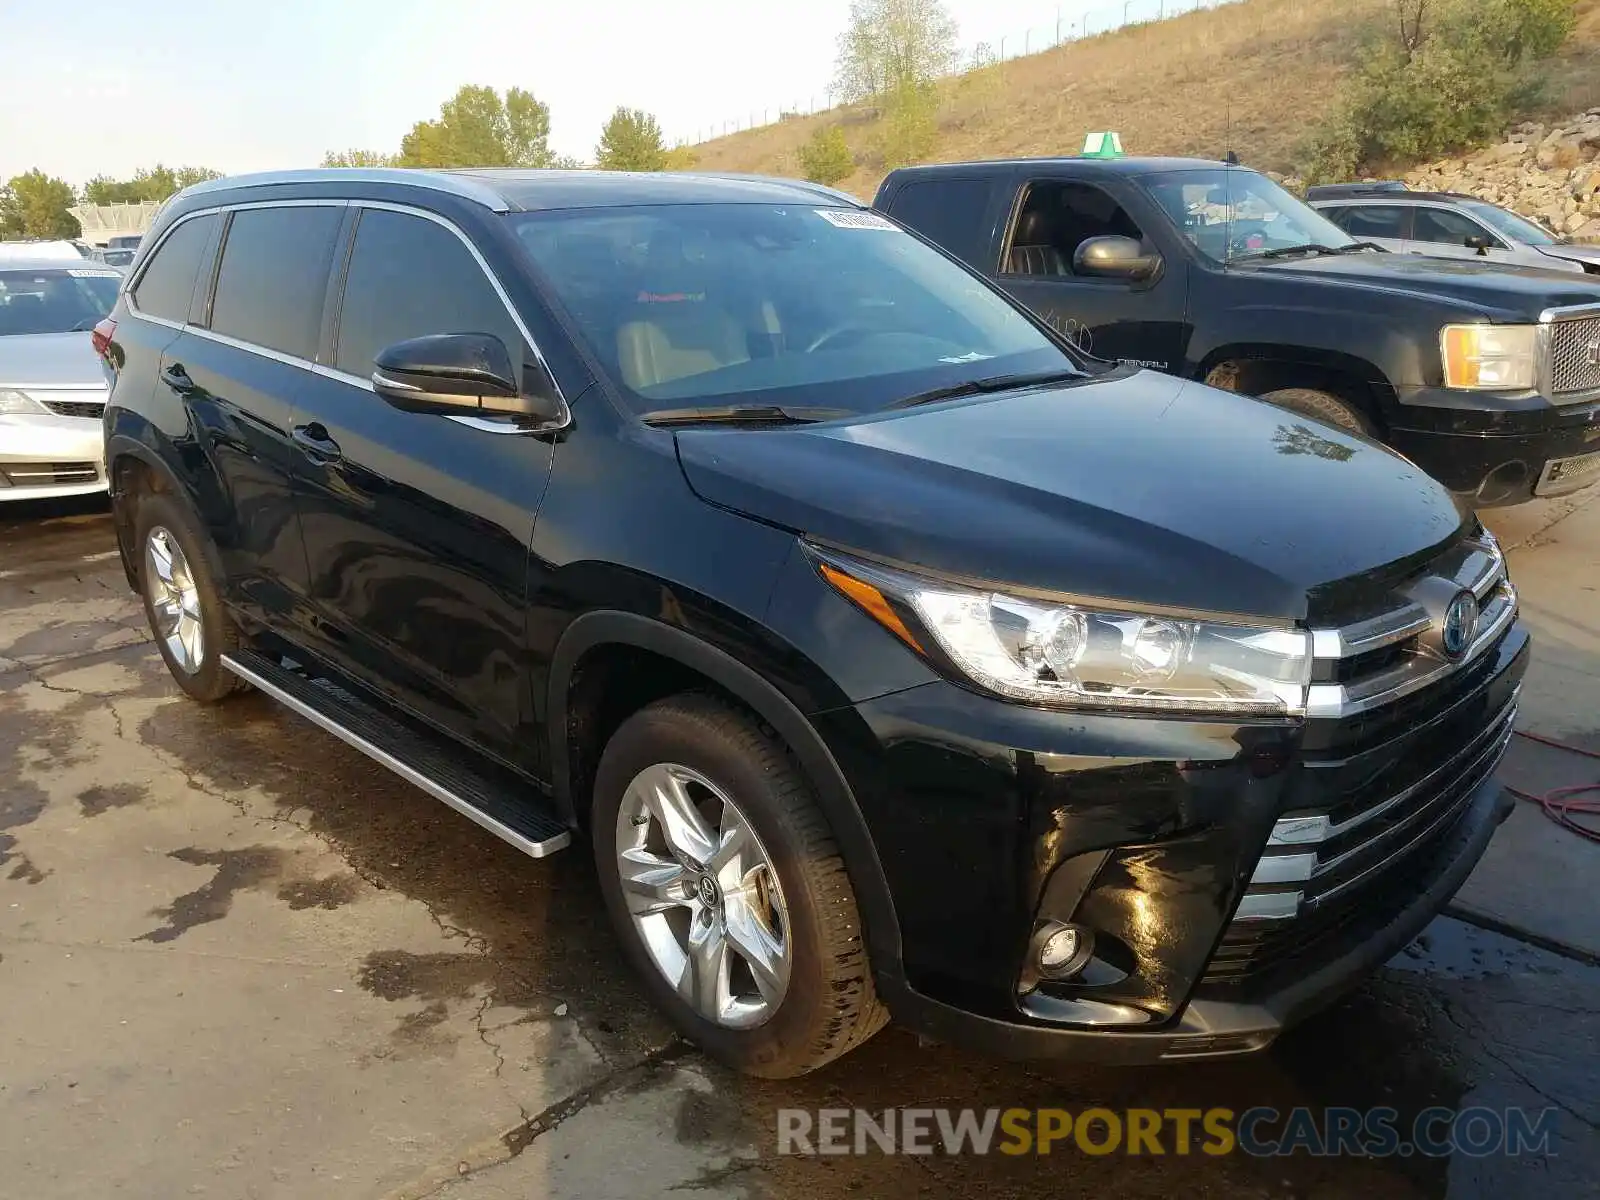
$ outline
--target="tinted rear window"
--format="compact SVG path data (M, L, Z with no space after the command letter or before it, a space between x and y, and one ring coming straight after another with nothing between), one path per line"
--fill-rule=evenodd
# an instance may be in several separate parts
M53 269L22 271L0 269L0 336L49 334L87 331L108 314L116 298L121 278L116 272L86 264L81 268Z
M888 214L957 256L986 270L992 269L994 264L977 262L990 240L984 222L991 187L987 182L974 180L952 180L913 183L901 189L891 200Z
M381 210L363 212L350 262L340 314L336 367L364 378L372 372L374 359L383 348L403 340L439 333L488 333L502 339L516 364L522 361L522 339L501 300L474 257L451 231L425 218Z
M251 343L309 360L314 359L318 344L329 263L343 211L333 207L290 207L240 210L234 214L224 248L213 305L211 329Z
M187 220L175 227L159 246L141 276L134 293L135 301L140 312L175 322L187 321L197 273L218 219L214 213Z

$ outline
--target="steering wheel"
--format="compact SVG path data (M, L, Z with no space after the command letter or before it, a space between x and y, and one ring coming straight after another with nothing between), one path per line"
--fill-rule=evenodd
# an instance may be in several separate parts
M815 337L804 349L805 354L815 352L834 340L848 336L863 337L878 334L881 330L864 325L851 322L841 322L830 327Z

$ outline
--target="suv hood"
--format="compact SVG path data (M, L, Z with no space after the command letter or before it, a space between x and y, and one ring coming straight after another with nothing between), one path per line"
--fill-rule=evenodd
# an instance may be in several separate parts
M43 388L104 388L107 384L105 373L87 332L0 336L0 387L27 386Z
M1264 403L1152 372L1120 371L1081 383L950 402L826 424L764 430L694 429L676 433L680 462L693 491L710 503L846 548L947 574L1130 602L1283 618L1305 617L1461 535L1471 518L1442 486L1385 447Z
M1600 303L1600 280L1589 281L1587 276L1529 266L1397 253L1358 253L1342 256L1316 256L1290 260L1261 260L1233 264L1229 270L1291 275L1303 280L1317 280L1344 287L1361 286L1425 298L1446 299L1477 308L1485 315L1508 321L1536 321L1546 308Z
M1600 269L1600 245L1561 243L1552 245L1532 247L1541 253L1554 258L1577 262Z

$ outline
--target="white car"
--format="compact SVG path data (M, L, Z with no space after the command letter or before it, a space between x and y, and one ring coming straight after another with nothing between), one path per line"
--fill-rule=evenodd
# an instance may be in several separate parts
M89 494L107 490L101 420L107 392L107 374L91 339L95 325L109 315L123 278L122 272L75 256L73 260L55 257L23 258L0 254L0 501Z

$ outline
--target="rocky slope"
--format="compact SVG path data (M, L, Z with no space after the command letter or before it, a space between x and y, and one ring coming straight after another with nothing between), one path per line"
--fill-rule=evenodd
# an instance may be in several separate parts
M1503 143L1464 157L1448 159L1418 167L1405 176L1408 185L1416 189L1465 192L1540 220L1555 231L1579 240L1600 242L1600 106L1557 124L1525 123L1514 128Z

